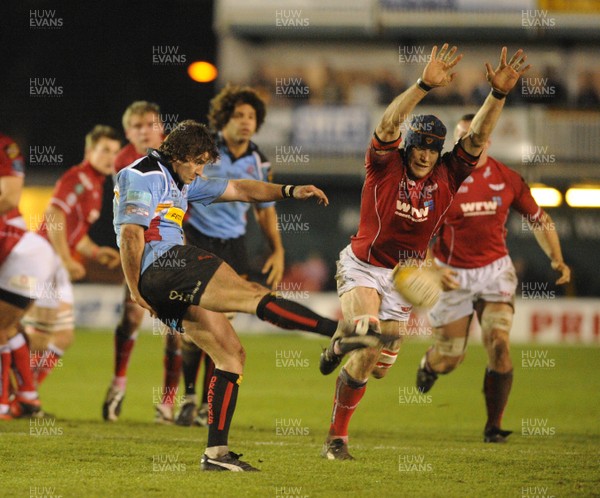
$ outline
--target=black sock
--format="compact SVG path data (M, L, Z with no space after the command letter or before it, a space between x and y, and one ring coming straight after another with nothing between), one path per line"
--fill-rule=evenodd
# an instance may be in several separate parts
M279 298L271 293L264 296L258 305L256 313L258 318L271 323L283 329L302 330L332 337L337 329L338 322L323 317L315 313L311 310L295 302L283 298Z
M205 361L205 371L204 376L203 391L202 395L201 404L208 404L208 393L211 380L214 374L215 366L214 362L209 355L205 353L204 359Z
M184 343L182 350L182 368L186 395L192 395L196 394L196 385L197 377L203 352L194 344L188 344Z
M210 383L208 395L208 442L207 447L222 446L228 446L228 435L231 421L234 414L241 375L216 369Z

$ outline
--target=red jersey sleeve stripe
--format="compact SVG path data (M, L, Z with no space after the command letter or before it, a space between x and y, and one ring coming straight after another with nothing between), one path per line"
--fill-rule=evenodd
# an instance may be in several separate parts
M371 141L371 145L374 149L379 150L391 150L399 148L401 141L401 135L396 140L389 142L382 141L377 135L378 134L374 133Z
M71 214L71 208L62 200L58 198L54 197L50 199L50 204L58 207L62 210L67 214Z

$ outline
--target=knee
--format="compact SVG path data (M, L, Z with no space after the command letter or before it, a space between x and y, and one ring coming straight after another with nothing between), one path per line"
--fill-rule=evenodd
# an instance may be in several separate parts
M144 316L144 309L132 303L129 302L125 304L124 310L119 328L121 334L128 337L136 331L140 326Z
M489 351L490 359L494 364L499 365L510 362L509 343L508 334L500 331L492 331L490 334L490 338L488 350Z
M435 341L433 348L428 354L428 360L431 367L438 373L447 374L454 370L463 360L465 356L467 341L467 337L449 337L442 333L439 329L434 331Z
M57 347L64 351L71 347L74 342L75 338L75 332L73 328L67 329L54 333L52 337L49 342L53 344Z

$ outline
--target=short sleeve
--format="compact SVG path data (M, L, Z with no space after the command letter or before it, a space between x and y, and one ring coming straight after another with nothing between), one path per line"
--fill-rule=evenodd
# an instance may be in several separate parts
M199 177L192 182L188 190L188 202L191 203L195 202L206 206L218 199L224 192L228 183L228 179Z
M24 177L24 159L18 146L15 142L11 141L4 144L0 150L0 176L7 176Z
M258 168L261 180L267 182L272 183L273 179L271 164L267 158L262 152L258 151L260 161L258 165ZM262 203L257 203L256 206L259 209L264 209L275 205L275 202L264 202Z
M392 163L396 161L400 153L398 148L400 147L401 137L391 142L383 142L377 135L377 133L373 133L369 147L365 156L365 167L367 171L374 172L380 170L384 170Z
M129 224L134 224L146 227L149 227L152 218L158 205L159 198L160 193L165 191L164 176L160 174L145 174L139 173L130 168L126 168L117 174L117 179L115 189L116 208L114 213L116 225Z
M460 139L455 145L452 151L443 155L442 161L447 165L449 177L449 183L452 194L455 194L462 183L473 171L477 164L480 156L474 156L468 153L464 148Z
M532 196L530 188L522 177L515 172L511 170L510 180L515 196L512 205L517 212L527 217L528 221L535 222L541 218L543 211Z
M78 203L78 196L83 192L84 188L78 179L78 167L73 167L62 176L57 183L50 201L50 204L57 207L67 214L70 214L72 210Z

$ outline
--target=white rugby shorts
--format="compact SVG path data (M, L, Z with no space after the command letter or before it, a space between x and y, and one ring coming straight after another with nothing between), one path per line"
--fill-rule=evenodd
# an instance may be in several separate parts
M18 295L36 300L36 305L43 307L54 308L58 307L59 302L73 303L73 292L69 276L60 259L48 241L38 234L31 232L26 232L21 239L13 248L4 262L0 267L0 288Z
M472 315L474 308L474 303L479 299L489 302L497 302L513 304L517 285L517 277L511 258L507 255L483 267L471 269L458 268L447 265L436 259L436 264L442 267L452 268L457 274L456 278L460 285L459 289L442 292L438 301L428 314L430 324L434 327L440 327L463 317Z
M378 318L382 320L394 320L405 322L409 320L412 305L401 296L395 289L392 278L392 269L378 267L364 262L358 259L353 252L350 245L341 251L337 266L336 278L338 294L340 296L354 288L359 287L373 288L377 291L381 299L381 303Z

